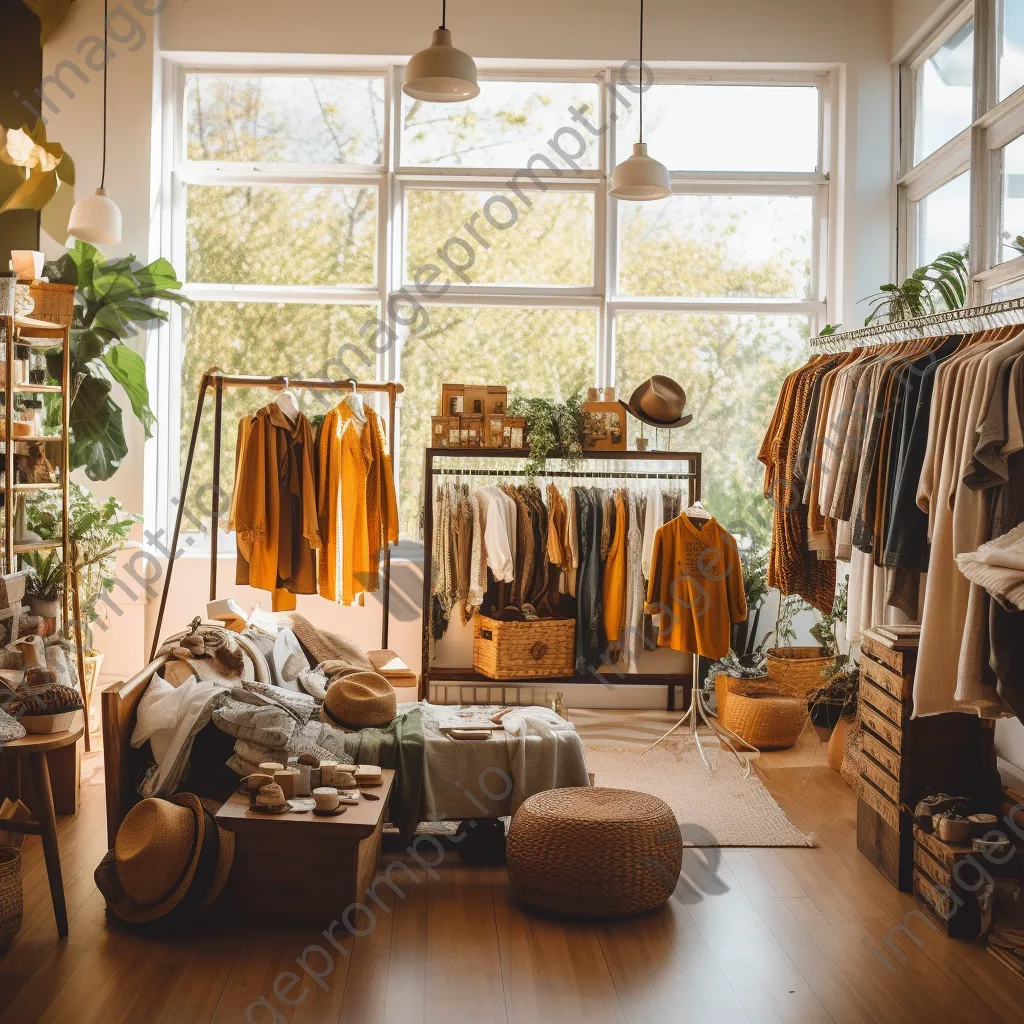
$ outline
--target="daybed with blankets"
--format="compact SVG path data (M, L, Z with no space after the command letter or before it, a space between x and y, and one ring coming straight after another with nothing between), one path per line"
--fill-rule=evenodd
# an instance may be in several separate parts
M376 764L397 770L388 817L405 838L421 823L510 815L529 795L554 788L588 785L584 748L574 728L546 707L512 708L486 739L455 739L449 732L456 709L420 701L397 704L388 678L392 652L365 652L347 638L316 628L299 614L265 617L239 633L195 619L189 629L165 640L155 660L134 678L108 686L102 694L108 831L111 842L124 815L142 797L167 796L182 789L223 802L264 761L280 762L305 754L349 764ZM330 687L347 680L345 690L390 695L391 707L373 728L341 723L331 712ZM486 720L497 708L477 707L468 712L473 720Z

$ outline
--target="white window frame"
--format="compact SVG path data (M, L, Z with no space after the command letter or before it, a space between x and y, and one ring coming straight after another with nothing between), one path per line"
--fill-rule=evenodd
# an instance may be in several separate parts
M1024 280L1024 256L999 262L1002 245L1003 148L1024 134L1024 87L998 101L998 56L1002 0L972 0L957 6L912 57L900 66L900 173L897 180L898 270L901 280L917 266L917 203L964 171L970 171L970 214L969 229L971 285L968 303L973 305L988 302L998 288ZM974 20L973 124L917 164L913 164L916 106L914 74L937 47L972 16Z
M184 272L184 187L189 184L342 184L378 187L377 279L372 287L306 287L188 284L183 289L190 299L375 304L397 336L402 332L389 311L404 282L404 196L414 188L499 190L519 168L441 168L401 165L401 86L405 64L339 61L313 68L264 61L257 55L226 58L165 55L163 86L163 193L161 233L174 267ZM838 105L838 75L831 65L813 69L742 70L654 67L658 83L814 86L819 89L819 160L814 171L796 173L712 172L670 174L673 194L810 196L813 204L812 271L810 296L805 299L686 299L617 295L618 257L616 202L607 192L616 151L616 122L608 117L609 91L602 83L619 75L617 66L595 65L556 69L545 67L490 68L481 62L480 79L548 82L569 81L599 82L599 123L610 125L599 141L597 167L540 179L551 190L584 191L594 195L593 281L584 287L462 284L454 281L442 297L415 296L423 306L507 306L531 308L596 308L594 386L608 386L615 382L615 314L627 311L796 315L810 317L812 335L841 311L839 258L828 225L839 221L839 189L832 169L837 166L838 140L832 124ZM386 143L381 167L262 164L250 167L185 160L185 78L189 72L243 75L368 75L384 77ZM150 366L151 392L158 396L158 433L152 458L147 460L146 521L156 530L169 528L171 502L179 492L181 317L175 308L163 354ZM378 379L400 379L400 342L378 356ZM206 537L194 539L190 554L207 551ZM520 178L519 189L537 188Z

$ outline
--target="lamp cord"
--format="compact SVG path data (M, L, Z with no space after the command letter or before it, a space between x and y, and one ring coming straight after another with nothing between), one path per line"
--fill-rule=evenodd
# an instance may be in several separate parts
M640 68L638 69L640 74L640 141L643 142L643 0L640 0Z
M107 78L109 58L108 37L108 0L104 0L104 28L103 32L104 52L103 99L103 131L101 177L101 189L105 188L105 176L107 149Z
M442 16L441 27L442 29L446 28L446 0L442 0Z

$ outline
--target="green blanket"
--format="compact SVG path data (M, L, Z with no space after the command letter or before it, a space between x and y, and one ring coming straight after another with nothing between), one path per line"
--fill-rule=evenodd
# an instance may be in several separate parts
M414 707L384 728L367 728L344 734L344 749L357 763L377 765L395 770L395 777L390 797L390 821L398 828L403 844L411 839L419 822L422 804L424 752L424 734L421 708Z

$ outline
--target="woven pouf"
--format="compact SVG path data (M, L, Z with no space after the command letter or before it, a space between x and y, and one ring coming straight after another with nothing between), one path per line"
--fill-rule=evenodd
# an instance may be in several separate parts
M513 893L523 904L558 915L576 918L620 918L639 914L666 904L675 888L681 868L683 847L678 823L668 804L653 795L621 789L594 787L574 787L548 791L529 797L514 815L506 841L507 866Z

